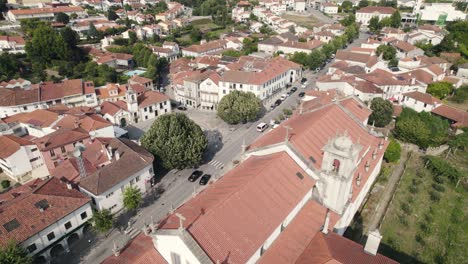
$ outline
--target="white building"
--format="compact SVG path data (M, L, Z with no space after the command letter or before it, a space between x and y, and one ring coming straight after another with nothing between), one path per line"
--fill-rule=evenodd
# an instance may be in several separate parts
M420 18L421 20L435 22L440 20L445 23L447 20L447 22L459 20L465 20L467 16L463 11L458 10L454 7L452 3L434 3L430 4L425 4L423 9L419 10Z
M47 180L35 180L25 185L13 189L6 193L0 195L0 200L2 200L2 216L0 219L0 229L2 233L0 237L0 245L4 246L12 240L18 242L21 247L25 248L29 255L34 257L40 262L45 262L49 261L54 257L63 254L69 250L69 245L74 243L78 240L83 237L83 233L90 229L86 224L92 216L92 210L89 202L89 198L72 188L72 186L63 182L53 177Z
M426 112L430 112L434 109L441 105L442 103L440 100L430 95L430 94L418 92L411 92L407 93L404 93L400 103L404 106L407 107L411 108L416 111L419 112L425 111Z
M25 89L17 88L12 89L0 88L0 118L6 117L20 113L29 112L39 109L46 109L58 104L62 104L71 107L85 106L89 107L93 107L97 106L97 98L94 89L94 83L89 81L84 81L80 79L72 79L70 80L65 80L59 83L48 82L44 82L37 84L38 88Z
M19 21L25 19L31 19L35 18L45 20L53 20L57 13L64 13L68 15L75 14L79 17L83 17L86 15L86 11L82 8L78 6L59 6L51 9L50 7L44 8L18 9L7 11L5 19L14 22Z
M12 135L4 135L0 137L0 145L2 146L0 152L0 166L4 173L16 182L24 183L31 179L44 177L49 175L47 168L45 166L41 155L37 148L36 144L28 140Z
M115 213L123 209L123 195L125 188L131 186L139 189L143 195L149 190L154 173L153 168L154 156L141 147L129 140L123 139L111 139L110 141L101 143L102 149L106 149L103 154L105 162L104 164L94 163L95 169L93 173L84 172L80 171L80 176L75 181L78 185L81 192L82 192L91 198L92 205L96 210L109 209L111 213ZM87 154L79 152L77 160L81 159L87 161ZM55 172L56 178L61 173Z
M338 7L337 5L333 3L327 2L322 4L320 9L323 13L328 14L337 14L338 12Z
M373 6L367 6L356 11L356 21L364 25L368 25L371 18L374 17L378 17L380 21L384 18L389 17L396 11L395 9L391 7Z
M25 41L22 37L18 36L0 36L0 53L7 52L5 53L20 54L25 53Z

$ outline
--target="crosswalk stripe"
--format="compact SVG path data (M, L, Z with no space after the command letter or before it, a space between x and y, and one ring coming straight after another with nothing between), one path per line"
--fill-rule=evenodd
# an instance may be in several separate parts
M209 164L216 168L221 169L225 166L224 165L223 163L216 160L213 160L208 163Z

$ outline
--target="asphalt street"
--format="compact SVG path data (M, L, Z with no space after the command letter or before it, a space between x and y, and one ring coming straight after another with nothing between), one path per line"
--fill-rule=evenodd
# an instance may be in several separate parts
M72 247L71 252L54 261L58 263L99 263L112 254L112 248L115 243L118 247L122 247L145 225L152 221L156 223L166 216L172 209L176 208L207 186L200 186L198 181L190 183L187 179L193 170L169 171L154 188L149 191L143 207L138 210L137 215L130 218L121 217L120 224L105 236L92 236L88 239L81 239L76 245ZM219 136L209 136L209 145L211 153L203 164L198 168L204 172L218 178L224 173L233 167L233 161L240 158L242 143L249 144L269 130L260 133L256 129L256 125L261 122L269 123L286 108L297 107L299 102L298 93L302 91L314 89L316 77L322 75L327 71L328 65L318 73L307 71L302 75L307 78L309 85L304 90L298 82L293 84L299 90L290 96L280 105L274 109L268 111L257 122L244 124L233 129L224 128L220 135L223 142L219 141ZM131 131L137 137L150 127L151 122L146 122ZM361 33L360 38L347 47L359 46L369 35ZM132 232L126 234L123 230L128 220L132 221L131 228ZM282 91L269 101L273 102L282 95ZM199 110L188 110L189 117ZM165 191L161 194L156 195L156 189Z

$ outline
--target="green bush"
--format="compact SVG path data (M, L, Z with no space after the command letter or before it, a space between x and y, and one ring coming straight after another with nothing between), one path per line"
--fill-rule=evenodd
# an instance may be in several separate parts
M435 183L433 184L432 185L433 189L439 192L443 192L445 191L445 187L444 186L440 184Z
M3 180L1 183L2 188L5 189L9 188L11 184L9 180Z
M415 238L416 242L417 242L422 246L426 245L425 244L425 242L422 235L420 234L416 234Z
M400 159L401 153L401 148L400 144L396 141L392 139L391 140L384 154L384 159L388 162L396 162Z
M283 110L283 114L286 116L288 116L292 115L292 110L285 108Z
M405 226L408 226L409 223L405 215L399 215L398 220L399 218L400 223Z
M439 99L443 99L451 93L452 93L453 89L454 89L453 84L452 84L448 82L436 82L428 85L427 89L427 93L430 94Z
M450 164L450 163L443 159L438 157L432 156L425 156L424 159L427 164L427 168L432 172L434 176L434 180L438 183L443 183L443 178L442 180L437 177L438 176L449 179L452 183L456 183L458 180L461 174L461 172Z
M283 114L279 114L277 117L277 120L278 118L281 122L282 121L286 118L285 117Z
M441 197L441 196L438 192L432 191L429 192L430 198L431 200L435 202L436 202L440 201Z
M463 85L454 91L454 95L449 99L452 101L458 103L464 103L468 98L468 85Z
M406 213L407 214L411 214L412 212L412 210L409 204L407 203L402 203L401 206L402 211Z
M419 189L416 187L418 186L410 185L408 189L409 189L409 191L413 194L415 194L419 192Z

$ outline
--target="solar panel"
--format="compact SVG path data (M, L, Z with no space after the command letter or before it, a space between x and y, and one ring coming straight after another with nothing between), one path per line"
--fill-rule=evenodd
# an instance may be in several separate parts
M10 232L19 227L20 225L20 224L17 220L16 218L4 224L3 227L9 232Z
M41 200L36 203L35 202L35 207L42 209L44 209L44 210L48 208L49 206L48 201L44 199L42 200Z

